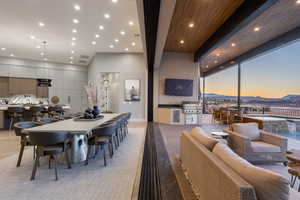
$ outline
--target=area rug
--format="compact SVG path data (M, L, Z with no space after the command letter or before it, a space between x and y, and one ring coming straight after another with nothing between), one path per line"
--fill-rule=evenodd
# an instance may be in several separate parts
M103 159L100 155L95 159L91 159L88 166L84 166L83 163L74 164L71 169L67 169L65 165L61 164L58 166L59 180L57 181L54 180L54 169L48 169L47 160L42 160L34 181L30 181L30 177L33 163L32 156L32 151L29 149L25 151L22 162L21 167L16 168L17 154L4 158L0 160L0 199L11 200L100 200L130 200L132 197L132 192L139 175L138 171L142 160L141 154L145 137L145 128L130 128L128 135L117 151L112 159L108 159L107 167L103 167Z

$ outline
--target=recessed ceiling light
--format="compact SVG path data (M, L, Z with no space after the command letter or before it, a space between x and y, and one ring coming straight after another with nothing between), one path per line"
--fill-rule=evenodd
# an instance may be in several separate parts
M78 11L81 9L79 5L77 4L75 4L74 7L75 10Z
M77 19L73 19L73 23L78 24L79 22L79 20Z
M92 41L92 44L95 45L96 45L96 41Z
M72 42L71 45L74 46L77 44L74 42Z
M114 45L109 45L110 48L114 48Z
M120 31L120 32L121 35L125 35L126 34L125 31Z
M296 4L300 4L300 0L297 0L296 3Z
M189 25L189 28L193 28L194 27L194 23L189 23L188 27Z
M214 63L218 63L217 59L216 61L215 59Z
M74 54L75 53L74 50L71 50L71 54Z
M99 38L101 36L99 34L95 34L95 38Z
M135 24L131 21L129 21L129 25L132 26Z
M1 50L4 51L7 49L3 47L2 46Z
M71 62L70 60L70 64L73 64L72 60Z
M10 54L11 57L14 57L14 54Z
M129 51L129 49L127 48L123 49L126 51Z
M221 55L218 53L215 55L219 57Z
M117 0L112 0L113 3L117 3L119 1Z
M40 55L43 56L44 56L44 52L41 52Z
M100 25L99 28L101 30L105 29L104 28L104 26Z
M74 33L77 33L77 30L76 29L72 29L73 34Z
M72 60L73 58L71 55L70 59Z
M44 27L46 25L42 22L40 22L37 24L41 27Z
M256 32L260 31L260 27L255 27L254 30Z
M30 38L30 39L34 40L32 39L35 39L35 36L31 35Z
M37 44L36 48L39 49L42 47L38 45Z
M231 46L233 46L233 47L237 45L234 43L232 43Z
M113 40L116 42L119 42L119 39L117 38Z
M184 40L180 40L180 44L184 44Z
M137 44L134 42L132 42L132 46L135 46Z
M109 19L110 17L110 15L108 14L104 14L104 18Z
M42 60L46 61L49 59L45 58Z
M207 66L206 64L206 68L209 68L208 64Z
M76 37L72 37L72 41L76 41Z

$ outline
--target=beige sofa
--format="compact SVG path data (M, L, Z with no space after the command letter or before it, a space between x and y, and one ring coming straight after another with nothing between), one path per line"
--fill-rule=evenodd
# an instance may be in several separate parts
M258 129L258 123L237 123L236 124L232 124L229 130L223 130L229 134L230 147L238 154L245 159L250 162L283 162L286 166L287 162L286 158L287 144L287 138L269 133L262 130Z
M277 174L254 166L234 153L228 146L221 142L212 139L212 140L200 133L200 137L193 133L183 132L181 136L180 158L182 166L186 173L192 185L194 190L201 200L283 200L288 200L289 192L289 182L281 176Z

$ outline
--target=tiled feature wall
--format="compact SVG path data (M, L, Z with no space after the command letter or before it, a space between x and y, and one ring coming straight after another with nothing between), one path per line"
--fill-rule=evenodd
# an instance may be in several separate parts
M48 63L21 59L16 59L0 57L0 76L12 77L35 78L45 78L52 79L52 87L49 88L49 99L53 96L57 96L61 99L60 103L67 104L71 104L71 111L74 112L82 111L86 108L87 100L86 94L83 87L87 84L87 67L83 67L79 66L71 65L60 64L47 62Z

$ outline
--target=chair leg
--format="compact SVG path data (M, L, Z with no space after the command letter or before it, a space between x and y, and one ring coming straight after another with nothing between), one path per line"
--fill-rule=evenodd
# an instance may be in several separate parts
M109 143L111 147L111 155L115 154L114 153L114 147L113 142L111 137Z
M12 119L14 118L10 118L10 123L9 130L11 130L13 125L14 120Z
M88 165L88 161L91 151L91 145L88 145L87 156L86 155L85 165Z
M57 165L57 161L55 156L53 156L54 163L55 171L55 180L57 181L58 180L58 176Z
M105 168L107 163L106 162L106 155L105 146L100 145L102 146L103 156L104 162L104 164Z
M36 153L36 146L34 144L33 149L33 159L35 159Z
M21 144L21 147L18 158L17 165L16 167L20 167L21 162L24 150L25 146L24 144Z
M39 155L37 155L35 159L32 172L31 179L29 180L34 180L35 178L36 173L38 165Z
M51 165L52 155L50 155L49 158L48 164L48 168L51 169Z
M66 162L67 162L68 169L71 169L71 164L68 152L67 150L65 153Z
M293 187L293 181L294 177L295 176L291 175L290 186L292 189Z
M113 148L111 143L109 141L108 146L110 157L111 159L113 155Z

